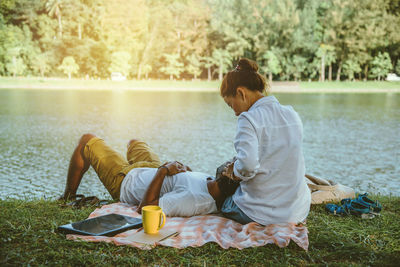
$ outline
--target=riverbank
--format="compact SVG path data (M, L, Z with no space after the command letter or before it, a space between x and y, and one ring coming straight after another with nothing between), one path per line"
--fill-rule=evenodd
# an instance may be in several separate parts
M190 91L213 92L218 92L221 81L205 81L201 80L191 81L148 80L132 80L122 81L100 80L89 80L53 78L20 78L0 77L0 89L18 89L71 90L124 90L147 91ZM274 93L400 93L400 82L372 81L364 82L273 82L270 89Z
M322 205L312 207L307 223L310 244L308 252L302 250L293 242L286 248L281 249L275 245L268 245L261 247L242 250L232 249L224 250L214 243L210 243L198 248L190 248L179 250L174 248L158 247L149 251L145 251L134 248L104 243L95 243L77 242L66 240L65 236L55 231L58 225L80 220L87 218L94 208L86 208L79 210L59 207L57 202L42 200L27 201L14 199L0 200L0 265L4 266L29 265L69 266L82 265L96 266L139 265L193 265L197 266L258 265L295 265L376 266L397 266L400 259L400 197L386 196L372 196L381 202L384 208L380 216L370 220L365 220L355 217L336 217L326 213Z

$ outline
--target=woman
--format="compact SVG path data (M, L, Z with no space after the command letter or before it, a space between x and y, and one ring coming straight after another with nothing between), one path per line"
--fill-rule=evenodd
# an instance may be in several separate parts
M238 117L237 130L234 145L237 153L235 161L226 168L224 174L234 180L241 180L240 185L233 196L226 198L221 210L225 216L244 224L254 221L263 225L290 222L298 223L305 220L309 211L311 200L311 196L305 180L305 168L302 150L302 123L299 116L291 106L282 106L274 96L263 96L266 89L266 82L264 77L258 73L258 67L255 62L245 58L240 60L236 68L225 76L220 87L220 93L224 100L233 110Z

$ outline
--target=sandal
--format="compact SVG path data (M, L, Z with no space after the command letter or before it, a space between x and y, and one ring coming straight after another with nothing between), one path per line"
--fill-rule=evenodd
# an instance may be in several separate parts
M96 196L90 196L88 197L82 198L79 202L78 204L77 202L77 208L79 209L83 207L91 206L96 204L100 201L99 200Z
M358 202L357 200L352 200L350 201L344 203L346 204L343 204L344 207L350 214L360 216L363 214L369 214L371 210L370 207Z
M99 207L103 205L105 205L111 203L107 200L101 200L95 196L92 196L84 198L79 202L80 207L89 207L87 206L95 207Z
M368 193L363 193L365 194L359 194L357 198L356 199L357 202L361 203L366 206L370 207L371 210L375 213L379 213L382 209L382 205L377 201L372 200L366 196L368 196Z
M341 204L344 205L347 203L352 202L350 201L356 202L364 206L369 207L370 211L370 213L375 215L379 215L379 213L382 209L382 205L377 201L374 201L367 197L368 194L366 193L362 194L360 194L354 199L353 200L348 198L341 200Z
M361 203L356 200L346 199L341 200L342 206L337 205L333 204L327 204L325 207L327 211L334 215L342 215L342 216L351 214L354 215L361 216L364 214L368 214L372 213L370 207Z
M64 208L67 207L76 207L81 200L85 198L86 197L82 194L76 194L78 195L71 196L67 199L70 200L74 200L71 202L66 203L67 200L64 200L64 203L61 203L60 206Z
M80 197L69 203L62 205L62 207L70 207L74 208L79 209L83 207L99 207L110 203L110 201L106 200L101 200L95 196L92 196L86 197L83 195L76 195Z
M330 213L334 215L341 216L343 216L348 215L348 211L343 207L335 204L326 204L325 209Z

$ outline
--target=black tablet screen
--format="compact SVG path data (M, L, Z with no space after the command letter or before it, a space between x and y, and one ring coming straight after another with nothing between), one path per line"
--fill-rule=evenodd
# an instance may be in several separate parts
M129 217L117 214L110 214L89 219L71 224L72 228L77 230L86 232L96 234L107 232L111 230L122 228L126 226L137 224L141 222L142 219Z

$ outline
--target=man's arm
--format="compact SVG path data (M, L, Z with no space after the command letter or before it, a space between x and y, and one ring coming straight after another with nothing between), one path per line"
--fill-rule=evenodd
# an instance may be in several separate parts
M168 162L159 167L152 181L147 189L137 211L141 213L141 208L147 205L158 205L161 188L166 175L170 176L178 173L192 170L179 162L175 161L176 162Z

